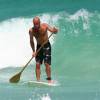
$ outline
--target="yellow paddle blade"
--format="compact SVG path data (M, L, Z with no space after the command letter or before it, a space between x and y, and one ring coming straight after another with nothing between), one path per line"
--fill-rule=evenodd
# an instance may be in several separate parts
M20 79L20 77L22 72L18 73L12 77L11 77L9 81L12 83L18 83Z

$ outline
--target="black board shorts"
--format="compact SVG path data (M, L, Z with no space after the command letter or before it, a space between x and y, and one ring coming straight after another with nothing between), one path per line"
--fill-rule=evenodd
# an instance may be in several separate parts
M36 63L38 63L42 64L44 60L44 63L46 63L50 65L51 65L51 45L49 41L41 48L41 49L37 55L35 59L36 59ZM42 46L38 44L37 44L37 50Z

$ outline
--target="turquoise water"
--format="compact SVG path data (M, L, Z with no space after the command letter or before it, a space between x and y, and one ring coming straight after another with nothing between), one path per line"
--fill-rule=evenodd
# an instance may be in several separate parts
M20 0L15 1L11 0L0 0L0 57L0 100L99 100L100 98L100 52L100 21L100 6L99 8L100 1L98 0L91 1L91 0L84 1L80 0L75 1L73 0L62 0L64 1L58 0L40 0L36 1ZM52 45L52 75L53 79L58 81L60 85L55 87L47 87L36 85L38 86L23 85L22 83L26 81L32 80L36 80L35 73L35 63L33 58L31 63L25 70L22 75L19 84L13 84L9 83L9 79L18 72L22 69L21 67L26 64L31 57L32 52L29 43L29 39L28 30L32 25L32 18L35 16L39 16L42 22L45 22L53 26L59 27L59 31L57 35L53 35L50 41ZM45 80L46 77L44 64L41 67L42 74L41 72L41 80Z

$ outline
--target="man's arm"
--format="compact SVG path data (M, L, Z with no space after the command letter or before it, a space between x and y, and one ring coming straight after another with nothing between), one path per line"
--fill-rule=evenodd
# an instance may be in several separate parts
M47 29L51 32L56 34L58 31L58 29L54 27L52 27L47 24Z
M33 37L32 30L30 28L29 32L30 40L30 44L33 51L34 53L35 51L35 49Z

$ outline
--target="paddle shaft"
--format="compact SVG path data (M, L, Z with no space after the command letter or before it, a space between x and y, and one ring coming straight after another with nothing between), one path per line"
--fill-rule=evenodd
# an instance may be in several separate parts
M48 38L41 46L36 52L36 56L37 55L43 46L47 43L49 39L53 34L53 32ZM34 57L32 56L31 58L23 68L20 73L22 73L24 70L28 65Z

